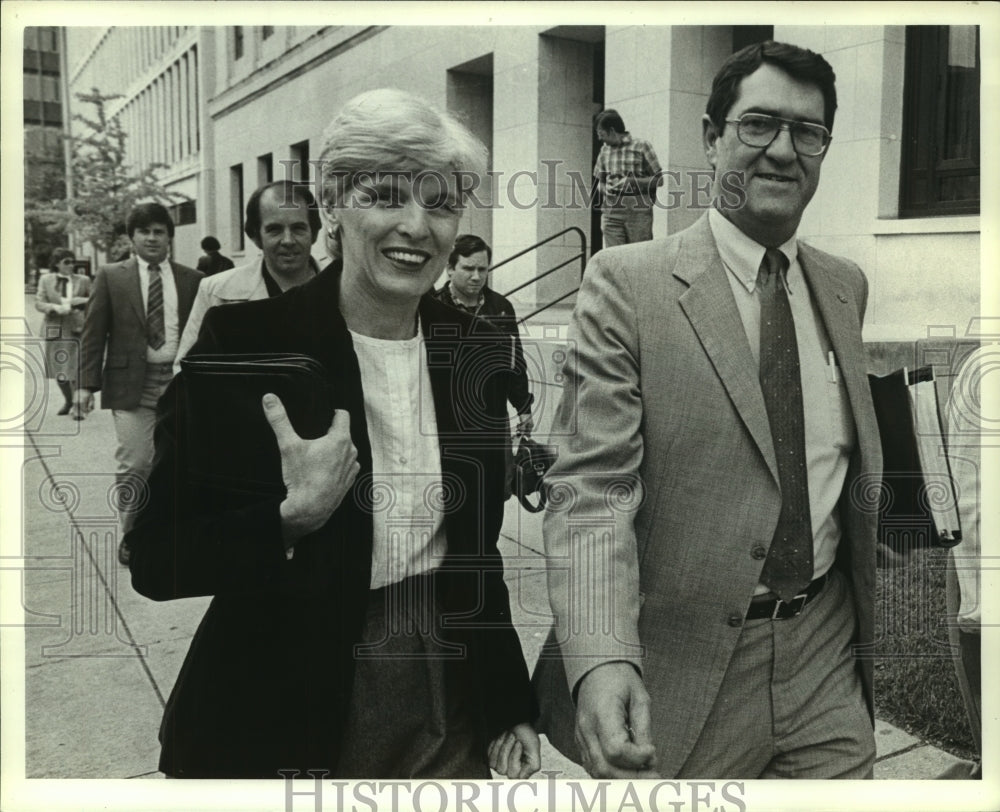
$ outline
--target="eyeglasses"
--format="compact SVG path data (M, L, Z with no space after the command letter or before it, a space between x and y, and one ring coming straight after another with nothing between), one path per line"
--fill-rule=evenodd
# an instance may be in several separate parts
M749 113L737 119L727 119L726 123L737 124L737 136L743 144L756 148L767 148L774 142L780 131L785 130L789 132L794 150L797 154L812 157L823 155L833 138L828 129L821 125L777 117L763 114Z

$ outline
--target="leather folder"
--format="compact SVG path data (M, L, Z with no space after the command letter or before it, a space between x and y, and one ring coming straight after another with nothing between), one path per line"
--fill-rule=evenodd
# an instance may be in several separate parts
M283 353L264 354L192 355L182 359L177 384L178 405L184 424L177 439L183 443L188 476L192 484L215 491L284 497L285 489L281 473L281 461L276 439L264 413L261 399L265 393L273 393L281 399L293 428L303 439L314 439L327 433L333 418L333 389L323 366L311 356Z
M914 369L902 368L883 376L868 374L880 434L883 456L883 475L878 534L881 541L896 551L925 547L947 548L958 544L962 537L957 508L957 499L948 459L933 370L929 365Z

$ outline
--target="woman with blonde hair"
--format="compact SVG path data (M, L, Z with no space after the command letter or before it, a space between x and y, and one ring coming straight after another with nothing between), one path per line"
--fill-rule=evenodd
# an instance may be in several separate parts
M297 436L278 397L265 396L263 407L277 441L286 491L283 498L225 497L224 508L184 483L184 421L228 419L226 415L180 415L185 372L163 398L149 503L129 537L133 585L154 600L214 594L171 696L161 730L161 770L176 777L277 777L279 770L321 769L343 778L489 778L490 767L512 778L525 778L539 768L536 706L510 609L497 542L503 511L506 370L503 340L494 329L428 296L447 259L462 215L462 174L485 170L485 149L458 122L417 97L395 90L375 90L350 100L328 128L322 156L324 216L333 263L313 280L276 298L210 309L191 355L287 352L309 355L319 361L333 392L335 415L327 435L309 441Z

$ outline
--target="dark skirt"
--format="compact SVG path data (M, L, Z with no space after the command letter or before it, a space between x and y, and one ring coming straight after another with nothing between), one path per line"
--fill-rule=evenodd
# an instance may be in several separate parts
M341 757L336 772L338 777L354 779L468 778L490 779L484 721L474 696L470 667L463 652L442 639L440 602L433 594L433 577L425 574L371 592L362 643L355 650L356 669L351 705L343 739Z

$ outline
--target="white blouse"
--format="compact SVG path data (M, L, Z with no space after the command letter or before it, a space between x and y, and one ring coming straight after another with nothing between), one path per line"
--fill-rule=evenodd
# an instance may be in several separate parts
M403 340L376 339L350 331L360 366L365 410L373 457L373 478L369 494L373 507L373 550L370 589L376 589L433 569L438 566L446 551L446 538L442 512L443 486L436 418L422 333L418 325L416 337Z

